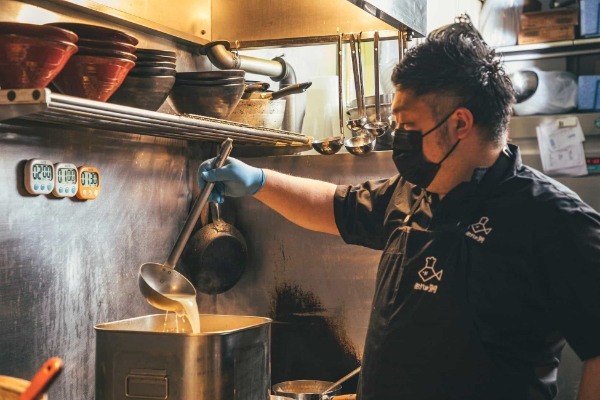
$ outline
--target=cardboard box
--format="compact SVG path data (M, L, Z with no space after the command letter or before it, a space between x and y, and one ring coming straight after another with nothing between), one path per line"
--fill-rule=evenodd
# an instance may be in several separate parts
M518 44L527 44L549 42L567 40L573 40L575 37L575 26L571 25L562 25L560 26L552 26L541 28L521 30L518 35Z
M562 10L558 10L526 13L521 14L520 20L521 24L521 30L525 30L541 28L546 28L558 25L579 25L579 9L566 9Z
M578 110L583 111L596 111L600 110L600 75L582 75L578 77Z
M595 37L600 36L600 0L581 0L580 2L581 24L580 28L581 36L586 37Z

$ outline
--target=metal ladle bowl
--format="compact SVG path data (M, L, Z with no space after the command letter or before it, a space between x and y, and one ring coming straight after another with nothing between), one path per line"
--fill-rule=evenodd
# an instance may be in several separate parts
M375 138L371 134L367 133L368 134L363 134L350 138L344 139L344 145L348 152L354 155L365 155L369 153L373 150L375 143Z
M175 270L158 263L145 263L140 267L138 283L140 290L142 294L152 306L167 311L179 313L183 310L181 302L172 299L173 295L178 296L196 297L196 291L191 282L184 276Z
M157 308L168 311L181 312L184 308L178 299L195 297L196 290L190 281L174 269L194 228L214 186L214 182L207 182L194 204L191 211L167 260L164 264L152 263L146 263L141 266L138 275L138 285L142 294L151 305ZM223 166L232 149L232 139L226 139L223 143L219 154L213 164L213 168L219 168Z
M311 144L314 149L319 153L323 155L331 155L336 153L342 148L343 144L343 137L339 136L330 137L313 140Z
M348 119L346 123L346 125L351 131L356 132L362 130L367 122L367 116L363 116L356 119Z
M367 124L363 128L368 131L368 133L372 135L373 136L378 137L382 136L386 133L389 128L390 125L386 122L379 121L375 121Z

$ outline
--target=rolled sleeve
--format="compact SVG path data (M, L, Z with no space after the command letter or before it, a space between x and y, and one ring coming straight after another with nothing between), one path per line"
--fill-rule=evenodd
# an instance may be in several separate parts
M341 236L346 243L360 245L379 250L383 249L387 239L384 229L384 224L387 208L398 182L397 177L383 180L371 181L355 186L338 186L334 196L334 213L336 224Z

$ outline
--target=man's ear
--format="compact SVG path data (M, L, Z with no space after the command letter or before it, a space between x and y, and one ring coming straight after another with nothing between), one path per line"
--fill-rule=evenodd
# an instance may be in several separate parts
M463 139L468 136L473 129L474 123L474 119L473 115L469 109L463 107L459 107L456 111L454 117L456 124L456 132L458 139Z

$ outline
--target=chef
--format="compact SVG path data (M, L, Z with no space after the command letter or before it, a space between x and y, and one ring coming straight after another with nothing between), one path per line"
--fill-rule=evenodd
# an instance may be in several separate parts
M216 182L212 200L222 201L224 196L251 195L293 222L308 229L341 236L345 242L382 250L357 395L360 400L423 399L553 399L557 393L556 377L561 352L566 340L584 362L578 400L600 400L600 215L566 187L539 172L522 164L518 147L507 143L507 128L514 99L514 90L498 59L467 19L432 32L424 43L411 49L394 71L392 79L397 89L392 105L396 123L392 155L399 175L354 186L341 186L260 169L231 158L223 168L210 170L210 160L200 166L200 184Z

